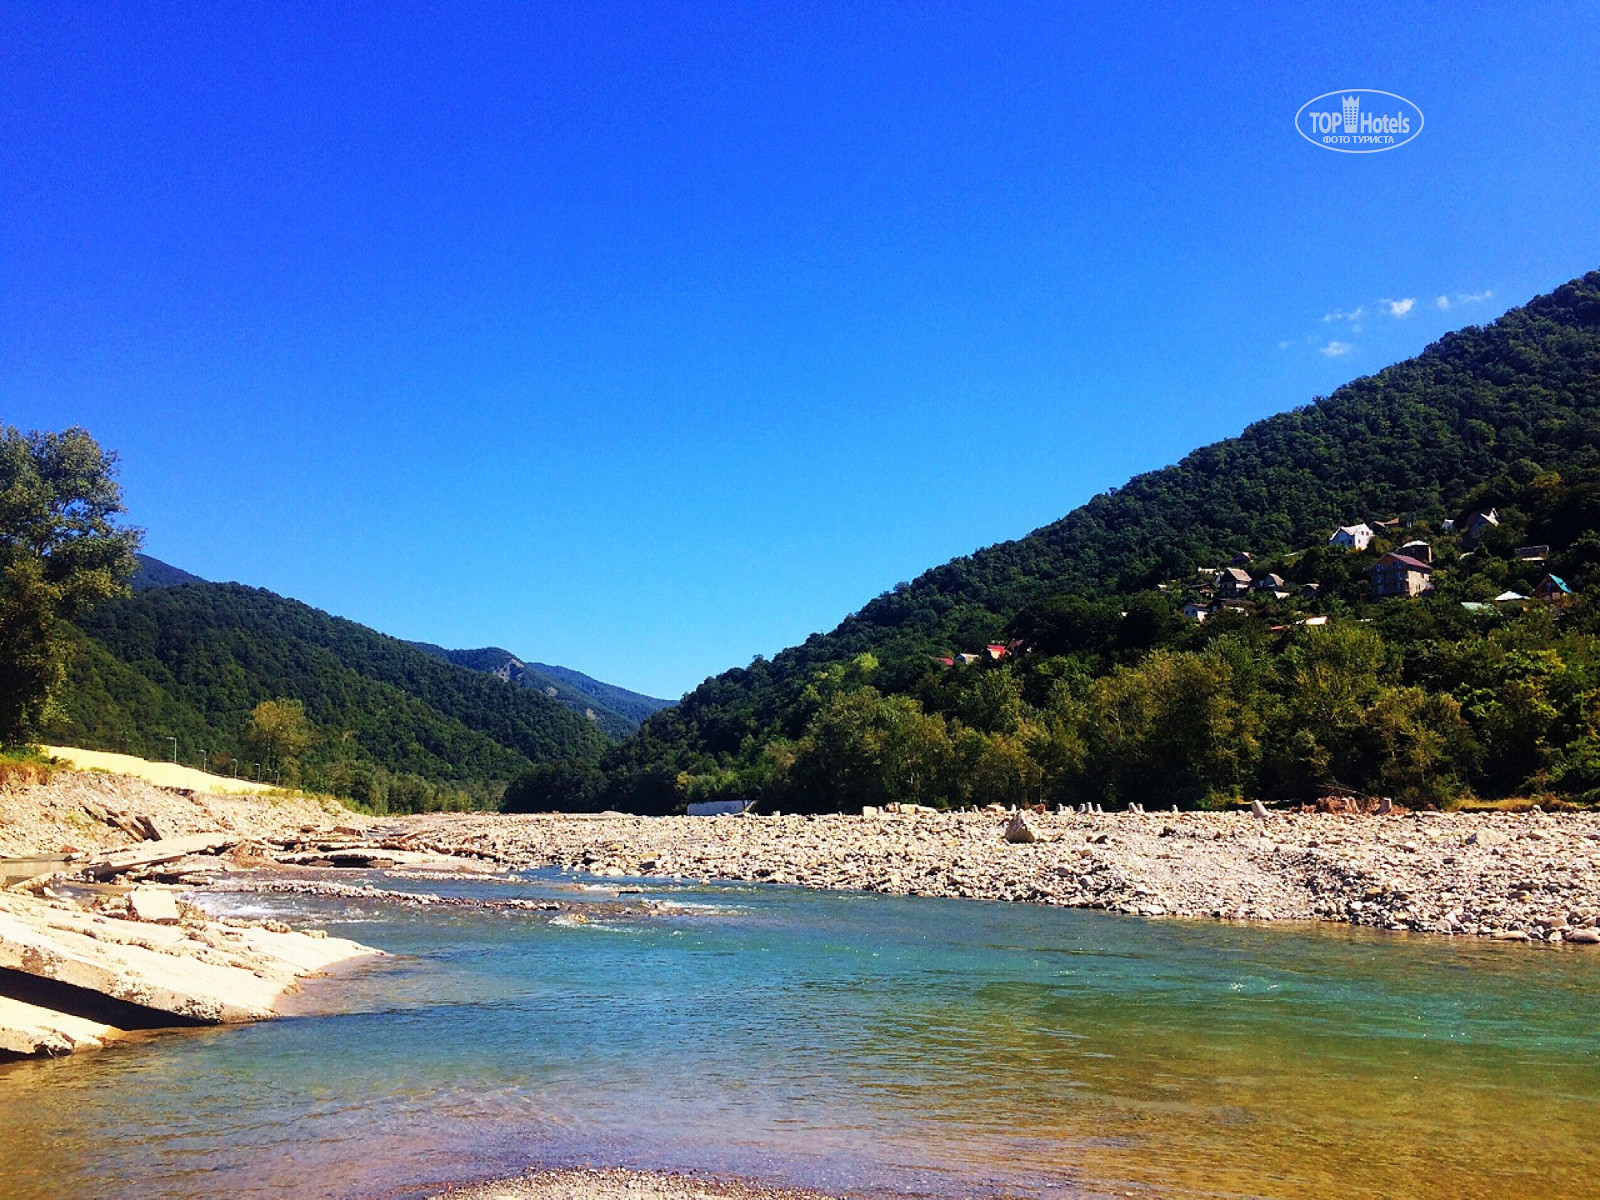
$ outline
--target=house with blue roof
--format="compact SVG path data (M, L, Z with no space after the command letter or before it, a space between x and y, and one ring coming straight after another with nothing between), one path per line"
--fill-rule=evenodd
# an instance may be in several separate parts
M1571 596L1571 590L1562 578L1548 573L1535 588L1533 594L1536 599L1547 604L1561 604L1567 602Z

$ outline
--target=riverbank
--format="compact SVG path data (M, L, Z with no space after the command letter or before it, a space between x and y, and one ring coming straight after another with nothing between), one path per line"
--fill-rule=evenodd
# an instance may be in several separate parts
M93 771L138 779L165 788L217 795L252 795L287 794L283 789L270 783L219 775L171 762L151 760L124 753L86 750L74 747L43 745L38 749L51 759L79 771Z
M1029 814L1034 842L1007 841L1005 814L916 812L904 814L693 818L688 817L436 815L407 818L394 844L478 856L515 868L553 867L605 877L655 876L720 879L899 894L1066 905L1156 917L1336 921L1385 929L1571 944L1600 944L1600 813L1344 815L1271 813Z
M266 845L315 831L357 836L369 824L331 803L291 796L220 796L94 772L55 770L48 780L0 790L0 845L8 886L0 891L0 1057L52 1056L100 1047L135 1030L261 1020L278 1015L281 1002L302 978L378 952L355 942L268 921L215 921L187 901L181 881L188 869L250 868Z
M443 1192L434 1200L839 1200L821 1193L770 1186L750 1181L710 1178L681 1174L613 1169L599 1169L536 1171L520 1176Z
M286 994L303 978L345 962L378 954L377 950L315 930L298 931L280 923L249 920L216 921L180 899L177 890L146 885L69 894L42 886L36 894L11 890L0 894L0 1056L56 1055L98 1048L135 1030L257 1021L277 1016Z
M442 871L553 868L598 876L715 879L909 895L1052 904L1143 915L1262 921L1335 921L1383 929L1600 946L1600 813L1313 814L1189 813L1027 814L1024 841L1007 840L1008 813L875 812L870 815L681 817L591 815L434 814L373 820L327 802L289 796L221 797L156 787L135 779L67 771L45 784L0 791L0 854L84 854L140 845L139 837L229 833L236 845L229 860L191 863L203 872L289 865Z

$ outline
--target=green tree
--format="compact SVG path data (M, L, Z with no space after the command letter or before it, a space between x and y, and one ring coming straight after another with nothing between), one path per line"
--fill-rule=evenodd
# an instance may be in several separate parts
M970 682L958 692L951 713L967 726L986 733L1013 734L1018 729L1022 716L1021 689L1012 673L1003 669L969 672Z
M1199 803L1218 797L1235 795L1254 784L1260 755L1261 716L1230 657L1215 647L1202 653L1155 650L1139 667L1121 667L1092 685L1088 705L1090 772L1112 802Z
M36 733L49 712L63 676L69 643L63 624L101 601L125 592L125 582L133 571L140 532L116 523L124 511L116 478L116 455L103 450L86 431L75 427L60 433L22 432L8 426L0 430L0 744L17 742Z
M1435 803L1453 798L1462 788L1462 778L1475 762L1475 750L1457 702L1449 695L1431 694L1420 688L1384 688L1364 715L1359 735L1362 772L1358 779L1369 790L1414 803Z
M1267 755L1268 791L1295 796L1309 795L1319 786L1337 782L1353 787L1367 774L1361 732L1370 707L1376 702L1386 681L1396 676L1381 636L1360 625L1337 623L1325 627L1304 629L1288 642L1275 663L1276 685L1283 700Z
M502 799L502 811L514 813L551 812L593 812L602 810L606 778L597 767L585 762L540 763L509 784Z
M280 770L282 782L293 785L299 783L299 761L314 739L314 731L306 716L303 702L293 699L277 699L258 703L253 710L246 736L247 743L264 756L265 761Z
M916 700L902 696L884 696L869 685L835 694L813 717L795 750L788 775L794 807L828 810L894 801L937 802L943 799L942 787L950 741L942 717L924 713Z
M966 805L986 805L1023 806L1039 801L1043 774L1041 767L1031 758L1023 741L1018 737L1001 734L984 733L968 728L959 731L953 742L948 778L943 797L946 803Z

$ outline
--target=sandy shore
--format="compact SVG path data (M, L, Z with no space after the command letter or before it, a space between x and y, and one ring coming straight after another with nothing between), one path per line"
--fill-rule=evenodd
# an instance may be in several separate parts
M992 813L918 813L867 816L675 818L449 815L409 818L403 843L480 856L514 867L555 867L598 875L725 879L899 894L1047 903L1143 915L1255 920L1324 920L1390 929L1572 944L1600 943L1600 814L1425 814L1378 816L1234 813L1054 814L1029 817L1039 841L1013 845L1004 836L1007 817Z
M754 1182L616 1169L596 1170L590 1169L537 1171L515 1178L443 1192L439 1200L835 1200L820 1193L765 1186Z
M80 771L95 771L135 778L165 788L180 789L214 795L249 795L286 794L272 784L213 774L173 762L152 761L128 754L47 745L40 748L44 753Z

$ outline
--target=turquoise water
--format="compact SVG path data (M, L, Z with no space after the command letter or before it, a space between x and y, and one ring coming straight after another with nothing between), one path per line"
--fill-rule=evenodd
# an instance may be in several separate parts
M247 1027L176 1032L74 1058L0 1066L0 1194L15 1197L412 1197L447 1182L515 1171L535 1163L623 1164L734 1172L823 1187L931 1195L1327 1197L1566 1197L1600 1192L1600 954L1333 930L1145 920L1042 907L814 893L776 888L646 886L676 907L661 916L552 922L544 915L265 896L212 896L214 910L287 915L394 952L382 965L314 986L301 1017ZM463 894L602 898L549 875L510 885L466 885Z

